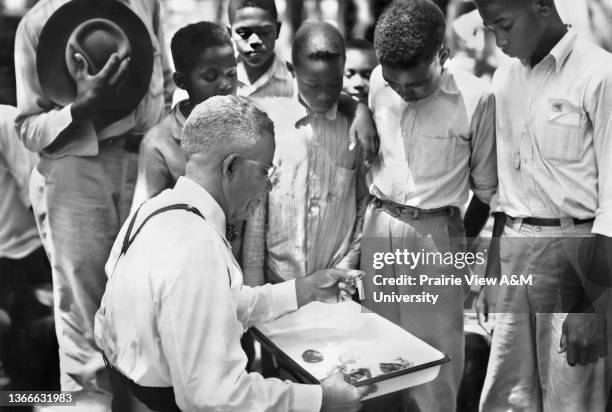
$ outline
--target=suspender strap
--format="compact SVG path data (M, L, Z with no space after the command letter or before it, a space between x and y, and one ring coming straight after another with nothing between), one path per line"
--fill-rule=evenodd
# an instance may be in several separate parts
M206 220L205 218L197 208L186 204L174 204L159 209L147 216L135 232L133 236L131 235L140 207L138 209L132 218L128 227L121 249L120 256L125 254L135 239L142 229L145 224L153 217L161 213L173 210L184 210L195 214L204 220Z

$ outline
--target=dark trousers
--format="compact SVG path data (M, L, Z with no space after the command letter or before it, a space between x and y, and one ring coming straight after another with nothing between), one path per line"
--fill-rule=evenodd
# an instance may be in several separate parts
M59 390L59 370L58 347L53 318L52 302L42 302L37 296L37 290L51 297L51 270L46 254L41 247L22 259L0 258L0 307L10 319L10 323L5 324L5 332L0 340L0 358L11 381L10 390Z

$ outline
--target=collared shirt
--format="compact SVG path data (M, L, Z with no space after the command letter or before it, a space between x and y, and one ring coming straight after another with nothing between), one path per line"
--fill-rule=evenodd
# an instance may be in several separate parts
M274 97L290 97L294 95L294 81L285 64L276 55L272 64L264 74L258 78L255 82L251 83L244 67L245 63L239 59L237 67L238 89L237 94L241 96L245 96L253 98Z
M306 276L318 270L335 267L354 268L358 267L361 228L367 196L363 171L357 150L349 151L349 120L334 107L324 114L309 113L306 107L299 102L297 96L292 98L273 98L256 100L261 108L266 111L274 123L276 148L274 162L278 167L272 179L272 189L266 200L246 223L243 239L243 266L246 283L255 285L267 281L275 282Z
M38 160L37 155L28 151L21 143L14 127L14 121L17 114L17 108L0 104L0 242L0 258L20 259L26 256L41 246L32 211L29 209L31 205L28 193L28 184L30 175Z
M240 336L248 326L274 318L297 308L295 282L251 288L243 285L242 274L225 237L225 215L211 195L199 185L182 176L173 189L167 190L143 205L138 214L135 229L150 214L162 207L183 202L195 207L204 215L205 221L193 213L182 210L161 213L147 222L124 256L119 255L130 217L120 232L105 268L109 277L102 303L95 320L95 340L112 364L126 376L142 386L173 387L178 406L185 411L219 410L248 411L319 411L322 395L320 386L295 384L274 379L265 379L259 374L245 372L247 358L240 345Z
M91 122L79 122L80 127L70 130L70 136L63 136L61 145L54 145L52 153L44 149L56 141L57 137L73 123L70 104L64 107L58 107L46 97L38 80L36 68L36 51L40 32L51 15L61 6L70 0L40 0L22 19L16 32L15 55L17 98L19 114L16 120L19 134L26 147L35 152L42 152L46 155L56 157L67 155L94 156L98 154L98 140L120 135L129 132L143 134L163 117L166 106L164 100L169 105L173 89L172 74L165 51L163 30L159 19L160 7L159 1L141 0L123 0L141 19L149 30L154 52L153 71L148 91L133 112L97 133Z
M482 202L488 203L496 189L497 182L494 127L494 100L485 82L466 72L450 68L443 72L439 89L427 98L413 102L405 102L384 80L380 65L371 74L369 102L380 139L380 151L368 174L368 183L371 195L400 204L427 209L449 206L461 207L467 202L470 187Z
M569 217L583 219L596 217L592 232L612 237L612 71L612 55L584 40L570 29L545 58L533 68L515 61L498 69L493 82L497 105L496 127L499 170L499 201L501 210L514 217L530 217L553 218Z
M173 107L171 113L145 135L139 153L138 174L132 206L133 211L144 202L158 194L165 189L173 187L179 177L184 175L186 159L180 148L181 131L186 119L180 108L189 102L184 100Z

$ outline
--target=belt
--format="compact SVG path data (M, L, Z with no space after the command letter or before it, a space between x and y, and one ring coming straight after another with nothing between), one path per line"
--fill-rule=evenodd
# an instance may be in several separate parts
M374 198L373 201L373 205L377 208L382 209L392 216L397 218L401 217L408 218L415 220L419 219L421 217L427 217L450 216L459 215L460 213L459 209L453 206L449 206L432 209L422 209L410 206L401 205L390 201Z
M534 217L516 218L507 215L508 219L515 221L521 219L522 223L535 226L552 227L558 227L562 226L562 219L556 218L536 218ZM595 218L582 219L572 218L574 225L584 224L593 222Z
M100 147L104 147L119 146L127 152L132 153L139 153L139 149L144 135L135 133L127 133L122 135L112 137L101 140L99 144Z

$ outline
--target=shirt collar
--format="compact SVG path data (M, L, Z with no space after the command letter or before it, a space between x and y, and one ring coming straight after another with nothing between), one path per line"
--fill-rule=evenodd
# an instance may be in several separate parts
M226 240L226 218L224 213L220 206L212 196L202 187L190 179L183 176L178 179L173 189L180 199L185 201L192 206L196 207L213 226L218 233Z
M448 94L455 95L460 93L460 91L453 75L448 67L444 67L440 80L440 84L439 88L445 93Z
M186 104L188 100L186 99L177 103L172 109L171 113L170 126L172 135L176 140L180 141L182 137L182 129L185 123L186 119L181 110L180 111L180 107Z
M285 80L290 78L290 74L281 60L275 55L272 64L264 74L253 83L251 84L244 66L245 64L240 58L237 65L237 77L240 87L249 89L249 94L254 92L269 82L272 77L281 80Z
M336 120L338 113L338 104L337 102L329 109L325 112L321 113L313 112L298 94L297 98L303 109L304 109L305 115L298 120L295 124L295 127L298 128L305 125L309 122L315 119L320 118L318 119L325 118L330 121Z
M555 66L557 74L558 74L567 59L573 50L577 36L576 32L570 28L566 33L553 48L549 53L555 60Z

